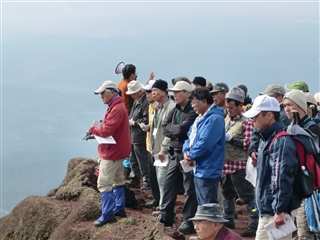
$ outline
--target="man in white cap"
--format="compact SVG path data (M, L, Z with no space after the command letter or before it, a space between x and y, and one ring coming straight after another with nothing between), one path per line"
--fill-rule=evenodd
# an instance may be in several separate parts
M125 181L124 171L122 162L130 155L131 148L128 115L126 107L122 99L119 95L119 91L116 85L111 81L106 81L93 93L101 95L102 102L108 106L104 118L101 124L96 124L89 129L89 134L104 137L113 137L116 143L114 144L99 144L98 148L99 158L99 174L97 182L97 187L101 194L101 216L93 223L98 227L110 222L114 219L114 216L119 216L124 217L125 215L124 209L125 205L125 191L124 187Z
M277 227L285 223L292 211L300 206L301 201L300 198L294 190L294 186L299 168L299 161L296 155L296 146L292 139L287 135L280 137L276 137L279 133L283 132L283 128L279 122L280 113L280 104L275 98L264 95L260 95L254 101L252 108L243 114L245 117L253 119L255 128L257 128L261 137L257 154L257 171L256 194L256 202L259 213L259 222L256 234L256 240L265 240L269 239L265 226L270 223L275 224ZM282 240L291 239L291 233L287 236L280 239Z
M148 154L146 148L146 135L145 126L148 125L148 102L143 88L141 84L137 81L133 80L128 83L126 94L132 98L134 102L130 111L129 118L129 122L131 133L132 150L130 160L132 169L132 173L131 175L138 185L140 182L140 176L142 176L142 189L149 189L150 185L149 167Z
M196 194L195 191L192 172L184 173L181 168L180 162L183 158L182 148L184 141L188 138L187 133L190 127L193 123L197 115L194 111L191 105L191 99L190 99L193 88L192 84L187 81L175 81L175 84L173 88L169 89L174 94L176 106L168 115L167 119L163 123L165 136L170 139L169 144L165 148L169 155L169 165L164 187L163 203L160 209L160 222L167 226L171 226L175 221L175 206L177 195L180 190L181 182L183 182L183 186L186 197L184 207L182 211L183 217L183 221L178 230L183 234L190 234L194 232L194 226L188 219L194 216L197 206Z

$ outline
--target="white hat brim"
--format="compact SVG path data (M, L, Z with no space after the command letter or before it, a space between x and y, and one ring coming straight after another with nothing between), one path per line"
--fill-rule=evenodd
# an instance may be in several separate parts
M249 118L253 118L257 116L261 111L251 108L252 109L250 109L244 113L243 114L244 117Z
M104 91L105 91L106 88L103 86L101 86L93 92L96 94L100 94Z
M140 91L141 90L143 89L141 88L139 89L138 89L135 91L126 91L127 96L128 95L131 95L136 93Z

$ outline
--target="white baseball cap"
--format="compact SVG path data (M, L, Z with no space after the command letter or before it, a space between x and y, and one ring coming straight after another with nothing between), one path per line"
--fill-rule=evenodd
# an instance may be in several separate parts
M194 90L194 86L193 88L192 84L188 83L189 82L183 81L182 80L177 82L176 83L173 88L170 88L169 91L174 91L172 92L181 91L192 92Z
M246 117L247 118L253 118L257 116L260 112L280 112L280 105L278 101L273 97L271 97L267 95L261 95L257 97L256 97L251 108L242 115Z
M109 80L107 80L103 82L99 87L99 88L94 91L95 94L100 94L106 90L107 89L113 89L117 91L118 93L118 90L117 85L113 82Z

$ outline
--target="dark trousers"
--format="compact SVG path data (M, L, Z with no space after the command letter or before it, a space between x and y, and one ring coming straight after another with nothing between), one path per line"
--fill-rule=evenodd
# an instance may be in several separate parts
M149 185L150 175L150 165L148 157L148 152L147 152L145 143L140 143L142 144L132 144L132 150L130 159L131 167L133 172L133 176L138 178L143 177L143 181L147 182Z
M234 173L226 175L223 179L221 186L222 188L222 193L224 197L224 214L226 219L234 220L235 214L235 198L239 197L244 200L245 203L248 204L248 210L250 214L251 221L250 224L253 228L257 227L258 220L258 216L257 212L255 208L255 199L254 188L251 183L249 183L245 178L245 174L246 176L245 170L239 170Z
M180 165L180 160L182 160L183 156L181 153L172 153L174 154L169 156L170 160L169 161L168 171L165 183L163 201L162 205L160 206L161 220L163 222L168 226L172 225L175 220L175 205L177 196L180 191L181 193L181 181L183 177L183 183L184 193L186 197L182 213L183 215L183 221L187 221L194 216L197 208L197 203L196 196L193 179L193 172L184 173Z
M159 203L160 199L160 194L159 187L157 179L156 170L154 164L153 166L154 160L152 154L149 152L147 152L148 156L149 170L150 182L150 186L152 193L152 195L155 201L156 201L156 205Z
M196 193L197 201L198 201L198 205L202 205L208 203L218 203L217 196L218 188L220 180L219 178L214 179L206 178L202 178L194 177L194 181Z

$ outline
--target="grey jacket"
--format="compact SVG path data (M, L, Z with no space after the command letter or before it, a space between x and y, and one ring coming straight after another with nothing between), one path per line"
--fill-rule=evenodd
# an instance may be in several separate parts
M168 100L162 105L164 106L157 106L155 112L154 118L150 129L152 137L151 136L152 148L152 154L157 154L161 151L166 152L165 148L162 146L167 146L169 143L170 139L166 137L165 137L163 129L163 123L171 110L175 107L175 103L172 99L168 98Z

